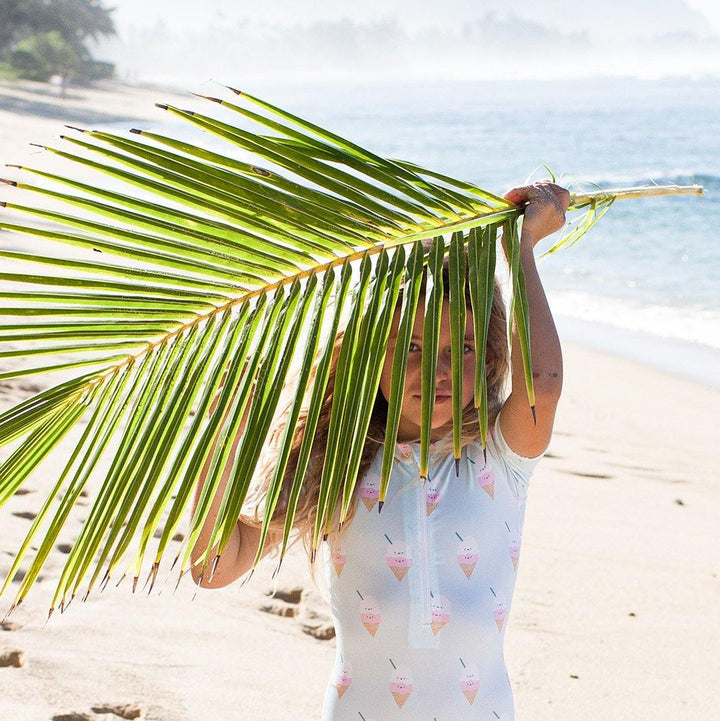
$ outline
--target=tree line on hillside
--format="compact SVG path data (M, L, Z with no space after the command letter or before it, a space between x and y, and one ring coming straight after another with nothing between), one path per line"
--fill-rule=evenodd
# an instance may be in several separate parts
M97 0L1 0L2 9L0 25L0 76L9 79L26 79L46 82L55 76L60 78L63 86L68 82L86 84L96 80L112 77L114 70L113 64L94 60L88 47L88 41L115 34L115 27L111 16L112 8L106 8Z

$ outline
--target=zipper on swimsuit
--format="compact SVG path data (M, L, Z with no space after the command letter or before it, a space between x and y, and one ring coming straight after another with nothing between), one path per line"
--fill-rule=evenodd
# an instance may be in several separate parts
M421 479L417 489L417 514L418 546L420 574L420 590L422 602L422 623L429 626L432 621L432 609L430 591L430 573L427 518L426 504L425 481Z

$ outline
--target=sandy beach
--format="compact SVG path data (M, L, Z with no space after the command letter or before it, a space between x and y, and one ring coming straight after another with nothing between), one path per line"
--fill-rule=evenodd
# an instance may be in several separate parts
M720 685L720 568L718 518L720 514L720 451L717 431L720 391L599 351L567 343L565 347L565 385L552 444L532 480L516 592L507 636L506 657L514 689L518 721L597 719L672 721L711 718L716 706L715 691ZM79 528L80 519L70 525L29 598L2 623L0 644L0 720L27 721L140 718L156 721L213 721L221 719L318 719L335 648L330 632L326 608L311 584L301 548L285 564L273 599L272 564L267 562L247 586L197 592L188 576L174 594L176 576L161 577L152 594L130 592L129 580L47 619L47 607L66 556L63 547ZM64 101L44 85L0 85L0 163L23 163L31 152L28 142L46 143L62 131L62 124L91 124L158 117L153 102L184 100L168 91L111 84L94 91L72 89ZM53 463L46 463L0 511L0 573L3 577L53 479ZM37 391L33 378L0 383L0 411ZM0 602L0 618L12 603L13 587Z

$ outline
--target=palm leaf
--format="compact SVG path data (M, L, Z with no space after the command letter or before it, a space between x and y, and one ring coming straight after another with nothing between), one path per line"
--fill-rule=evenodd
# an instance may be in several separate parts
M487 190L402 160L389 160L258 98L233 90L238 102L209 98L208 113L160 105L163 110L224 143L224 152L136 128L128 136L75 128L48 152L76 169L62 175L39 167L20 167L24 179L3 181L23 196L3 198L0 229L39 239L48 252L0 249L4 263L0 296L0 380L89 368L0 414L0 443L13 445L0 467L0 503L9 499L87 413L90 417L18 552L0 592L6 592L39 534L41 539L13 601L13 608L29 593L84 488L97 482L93 504L66 561L50 606L64 608L78 593L130 572L135 590L151 540L160 532L148 576L151 587L206 466L207 472L183 547L174 550L180 576L188 570L193 549L227 469L229 476L206 553L198 561L202 574L213 573L256 479L255 470L282 408L288 408L274 471L265 488L265 510L256 557L258 562L281 497L285 499L281 559L288 546L340 332L327 443L315 513L313 547L350 513L362 451L401 289L385 444L395 445L407 358L424 264L428 266L422 381L421 470L427 475L434 381L443 297L442 264L449 251L454 449L459 457L461 373L465 320L464 277L469 276L477 350L475 393L483 444L487 436L485 349L492 293L497 228L504 226L509 245L514 317L521 339L530 399L532 387L527 309L517 243L517 223L524 210ZM622 191L577 195L573 204L592 211L569 242L574 242ZM285 488L287 464L302 413L304 426L295 473ZM380 508L385 499L394 454L385 453L381 475ZM293 377L295 394L288 407L280 402ZM419 240L430 240L427 256Z

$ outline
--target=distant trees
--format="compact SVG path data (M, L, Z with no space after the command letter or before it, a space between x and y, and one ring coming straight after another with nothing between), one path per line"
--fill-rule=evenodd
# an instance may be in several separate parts
M53 76L60 76L63 82L70 81L86 82L112 76L114 68L111 64L95 61L86 44L88 40L115 34L115 28L111 16L112 8L106 8L97 0L2 0L2 11L0 15L0 67L6 75L34 80L47 81Z

